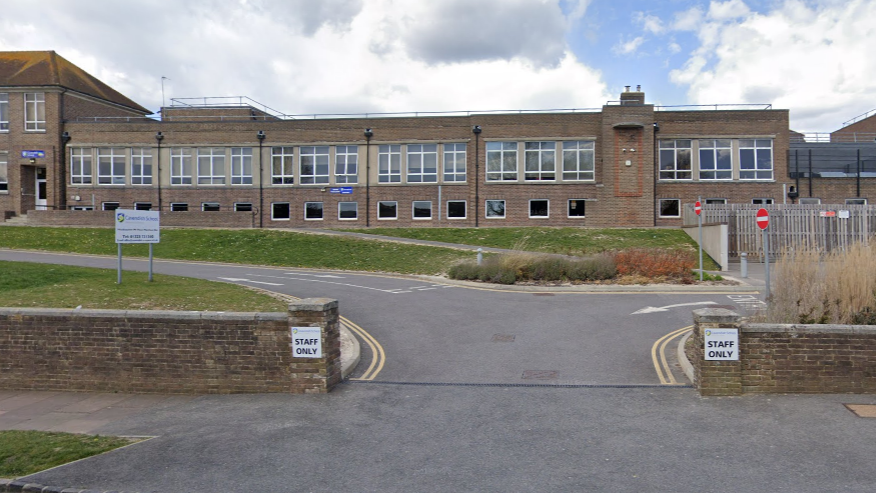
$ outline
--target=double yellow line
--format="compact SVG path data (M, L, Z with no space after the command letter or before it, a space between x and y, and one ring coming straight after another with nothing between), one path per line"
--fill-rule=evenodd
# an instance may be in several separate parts
M660 380L661 384L668 385L679 385L672 372L665 355L666 346L674 339L691 330L694 326L687 326L669 333L657 340L652 347L651 353L654 366Z
M354 323L344 317L339 317L342 324L366 343L370 348L372 357L369 366L363 374L357 378L350 378L350 380L365 381L373 380L382 369L385 363L386 359L384 350L381 344L371 335L366 331Z

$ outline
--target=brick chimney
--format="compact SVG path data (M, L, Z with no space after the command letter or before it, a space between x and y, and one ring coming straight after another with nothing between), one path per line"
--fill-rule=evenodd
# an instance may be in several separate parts
M645 94L641 90L641 86L637 85L635 91L631 91L630 88L632 86L626 86L624 91L620 97L621 105L645 105Z

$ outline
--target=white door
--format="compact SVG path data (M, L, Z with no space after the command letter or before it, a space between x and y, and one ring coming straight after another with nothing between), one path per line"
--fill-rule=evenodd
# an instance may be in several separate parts
M36 171L35 210L47 210L47 193L46 170L45 168L37 168Z

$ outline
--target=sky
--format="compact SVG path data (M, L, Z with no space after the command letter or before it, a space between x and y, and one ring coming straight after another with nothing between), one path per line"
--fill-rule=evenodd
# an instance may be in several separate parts
M173 98L246 96L288 115L382 112L479 111L494 110L596 108L618 99L625 86L641 85L648 103L667 106L713 104L771 104L773 108L789 109L792 129L808 132L831 132L849 120L876 108L876 0L219 0L4 0L0 24L0 50L52 50L154 112Z

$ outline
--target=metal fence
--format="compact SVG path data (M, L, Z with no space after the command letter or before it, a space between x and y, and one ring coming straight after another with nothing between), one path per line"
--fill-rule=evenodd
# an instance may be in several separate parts
M762 234L755 220L757 210L764 207L769 213L770 219L767 231L771 256L777 255L787 249L811 247L829 252L838 249L845 249L856 242L868 243L876 232L876 206L871 205L789 204L765 205L739 204L703 204L702 209L703 223L727 223L729 227L729 254L731 258L738 258L740 253L745 252L753 260L760 260L763 255ZM697 220L692 204L686 204L683 217L685 225L697 225Z

